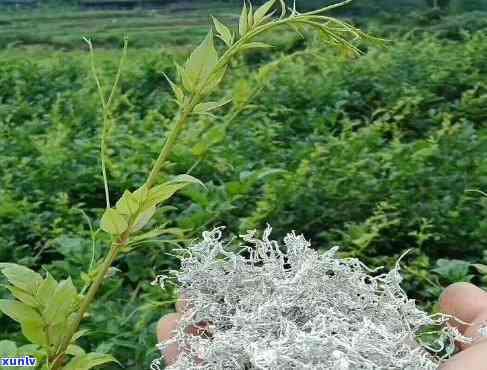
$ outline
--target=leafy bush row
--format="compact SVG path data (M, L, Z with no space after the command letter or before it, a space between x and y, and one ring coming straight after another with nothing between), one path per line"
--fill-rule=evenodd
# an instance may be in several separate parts
M166 213L177 217L171 226L194 232L189 237L224 220L231 234L250 228L263 228L268 221L273 225L277 238L292 227L306 235L318 249L340 244L345 254L355 255L376 266L390 263L407 248L413 249L406 259L408 292L426 305L433 304L442 285L459 280L483 281L481 263L487 263L483 245L487 232L487 200L469 189L487 188L487 165L483 157L487 143L487 133L484 122L487 115L487 36L479 33L459 43L431 38L391 43L386 50L373 50L350 64L338 63L335 56L324 49L314 55L303 53L279 63L279 76L249 78L249 66L242 62L236 75L225 88L236 102L245 100L258 85L262 88L251 106L226 127L223 123L201 136L210 121L201 117L178 145L167 172L180 173L192 167L191 174L205 181L211 191L203 192L190 188L181 193ZM91 250L89 226L79 222L82 209L88 219L99 219L103 205L103 185L97 164L100 126L95 85L89 77L87 63L79 65L80 55L70 54L35 61L18 60L0 64L0 243L0 259L46 269L57 279L90 264ZM158 290L147 285L156 271L177 267L176 260L168 254L177 235L149 245L142 253L136 250L122 259L93 311L89 327L95 333L83 345L99 352L109 352L129 368L148 366L156 351L146 351L155 343L153 322L171 306ZM142 51L128 57L132 62L124 72L109 141L110 160L108 165L114 199L133 183L140 183L156 155L176 107L160 73L173 71L173 57L153 51ZM1 335L22 342L14 324L1 317ZM102 62L107 79L116 68L113 56L107 52ZM74 274L74 284L82 287L86 277ZM242 60L260 64L260 59L251 54ZM148 303L139 308L141 299Z

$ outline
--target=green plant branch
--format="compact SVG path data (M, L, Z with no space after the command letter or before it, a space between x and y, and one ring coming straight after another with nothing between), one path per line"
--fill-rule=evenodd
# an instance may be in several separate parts
M73 323L68 329L67 333L64 337L64 339L53 360L52 365L53 370L59 369L66 350L70 343L73 336L78 329L82 319L88 308L94 299L99 289L108 270L117 257L121 247L128 243L128 233L120 236L118 240L111 245L109 253L105 258L97 275L81 302L79 310ZM103 124L100 147L101 163L105 194L106 202L106 207L110 209L110 201L108 181L106 167L106 137L108 133L109 121L111 118L110 109L116 89L120 80L122 68L127 55L128 43L127 37L125 37L122 54L119 63L115 80L112 86L109 97L105 100L102 84L97 71L95 62L93 45L89 39L83 38L89 47L91 71L96 83L98 92L102 106L103 116ZM91 261L89 269L90 271L93 261Z
M82 319L88 308L94 299L98 291L102 284L107 272L117 257L121 249L129 243L130 227L120 237L116 242L112 243L109 254L105 258L97 275L82 301L74 323L71 326L56 357L53 362L52 370L56 370L60 368L61 364L60 362L67 348L71 342L71 339L78 329ZM191 100L186 108L182 110L179 118L169 133L160 154L153 167L146 181L146 185L149 189L153 186L162 167L174 146L179 135L187 123L195 104Z
M250 42L258 36L273 28L284 25L288 23L297 22L305 23L324 31L326 27L316 22L306 21L302 18L310 17L329 21L333 20L341 25L346 26L346 24L329 17L319 16L314 15L349 3L352 0L348 0L340 3L329 6L314 12L292 15L288 18L278 20L258 26L253 30L244 35L226 50L217 63L212 73L206 79L202 86L209 82L216 72L227 67L231 59L245 44ZM176 124L167 137L166 142L155 163L146 182L146 186L150 189L155 183L164 163L167 159L179 135L186 124L195 107L200 101L202 97L199 90L190 98L189 102L182 111ZM336 37L336 41L341 43L356 52L359 52L353 45L343 38L328 30L328 35L332 37ZM354 31L353 27L345 27L343 30L349 32ZM236 117L231 117L230 121L234 119ZM235 115L240 114L239 110Z
M128 46L128 38L125 36L124 41L122 55L120 59L116 77L111 89L110 94L107 100L105 100L105 96L101 82L96 67L94 53L94 49L91 40L84 38L84 41L88 44L90 56L90 64L93 77L95 80L99 96L102 106L103 117L102 132L100 146L101 167L106 201L106 208L110 208L110 199L106 162L107 155L106 140L109 130L109 124L111 117L110 107L120 78L123 65L126 58Z
M351 2L347 1L327 7L315 12L300 14L293 9L291 14L286 19L284 5L280 19L256 25L252 27L235 42L230 45L220 58L216 62L210 73L202 79L195 90L191 91L189 95L182 99L177 117L166 138L163 146L144 184L147 191L153 188L164 165L171 153L181 133L187 125L191 116L194 112L196 106L210 93L204 92L206 87L215 76L228 66L232 58L236 54L255 38L263 33L280 26L288 24L296 24L305 23L324 32L336 43L354 51L358 51L348 41L336 34L325 25L318 23L319 20L330 22L331 18L314 15L324 11ZM77 331L84 316L102 284L109 269L120 253L129 243L133 225L138 215L137 211L125 225L125 229L112 243L108 255L104 258L96 275L86 294L81 301L79 309L72 324L70 325L62 343L53 361L52 370L58 370L62 364L66 350L70 344L74 335ZM125 39L123 54L120 61L118 70L109 97L105 100L102 85L98 76L94 60L94 52L91 42L85 39L89 46L92 72L96 82L103 110L103 128L101 140L101 151L102 171L105 191L107 210L110 210L109 188L105 163L106 147L106 138L108 131L110 117L110 109L116 88L120 79L122 66L125 59L127 47L127 39ZM340 22L334 21L345 28L339 31L355 34L355 29ZM240 113L241 109L228 116L230 122Z
M56 370L60 368L63 357L67 348L70 344L72 338L78 329L82 319L88 308L94 299L110 267L117 257L124 242L122 238L118 242L113 243L108 254L105 258L103 262L96 278L90 287L86 295L81 302L80 307L76 315L76 317L72 325L68 328L68 332L64 337L62 344L57 352L56 356L53 361L51 370Z
M352 3L353 0L346 0L341 2L333 4L332 4L323 8L313 11L305 12L307 13L302 13L302 15L312 15L322 13L326 11L329 11L337 8L342 7L348 4Z
M123 65L125 61L127 55L128 45L128 36L125 36L123 45L122 54L121 58L120 58L116 76L108 99L107 102L107 107L108 109L111 105L114 95L120 79Z
M92 270L94 262L95 262L96 244L96 235L98 231L95 231L91 221L88 215L80 208L79 210L82 215L85 219L87 223L90 230L91 246L91 254L90 263L88 269L88 273ZM85 287L81 292L83 295Z
M198 98L195 96L191 97L187 106L180 111L179 117L173 127L170 131L167 137L164 145L156 161L153 166L147 179L145 184L149 190L154 185L161 170L165 162L168 158L180 134L189 121L189 118L192 113L194 108L198 102Z

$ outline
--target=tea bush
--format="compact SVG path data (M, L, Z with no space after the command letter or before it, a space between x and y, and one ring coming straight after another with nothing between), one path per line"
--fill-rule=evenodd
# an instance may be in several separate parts
M173 246L223 222L231 234L272 224L277 239L292 228L304 234L319 249L338 244L345 255L357 256L372 266L391 265L406 248L413 250L405 260L408 293L430 309L444 285L459 280L486 284L484 242L487 235L487 200L473 190L487 187L487 165L483 157L487 146L487 131L484 122L487 117L487 34L465 35L462 43L426 36L420 40L400 39L383 50L374 48L352 62L342 63L334 53L323 48L311 55L304 53L279 62L279 73L260 79L250 71L262 63L255 52L242 57L232 78L225 83L225 92L237 102L246 100L258 85L261 89L252 103L238 117L207 130L211 118L199 118L178 143L166 171L169 175L187 172L204 181L210 191L203 192L191 187L181 192L155 221L169 220L176 233L136 249L122 258L90 311L90 320L84 324L92 333L80 342L84 348L112 354L129 369L147 368L156 355L154 327L159 315L172 310L173 291L162 297L159 289L148 285L155 272L177 267L177 260L170 254ZM101 126L96 87L90 77L88 57L76 53L53 55L36 60L11 59L0 65L0 260L24 264L37 270L46 269L57 279L71 274L75 285L82 288L87 278L79 273L91 263L90 223L82 223L84 211L87 219L98 220L103 211L103 184L98 165L98 142ZM108 140L111 195L116 200L134 183L142 183L176 110L169 85L160 75L162 71L174 77L173 59L181 61L184 56L151 50L129 50L129 64L125 66L113 111L115 125ZM107 80L116 72L116 55L109 51L99 54L102 79ZM2 315L0 337L25 343L14 322ZM272 59L282 58L276 51Z

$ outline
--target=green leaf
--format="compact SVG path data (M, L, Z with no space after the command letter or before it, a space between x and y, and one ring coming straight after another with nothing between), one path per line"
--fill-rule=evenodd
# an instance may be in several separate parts
M51 299L58 284L58 282L48 273L47 273L46 277L41 283L37 292L36 297L36 298L43 307L45 307Z
M223 66L225 67L220 68L212 73L206 84L202 90L203 95L204 94L208 94L214 90L219 84L222 80L226 72L227 66Z
M80 346L72 344L71 344L67 347L66 352L68 354L74 356L82 356L86 354L86 352Z
M274 46L261 42L251 42L246 44L245 44L240 47L239 50L256 49L268 48L272 48Z
M78 331L73 335L71 341L74 342L88 333L90 331L87 329L83 329Z
M241 79L236 82L234 86L232 95L234 104L240 107L244 107L247 103L251 97L253 92L249 81L242 79Z
M184 93L182 89L178 86L163 72L164 77L165 77L174 93L176 98L176 101L180 104L182 104L184 100Z
M138 201L139 205L139 207L141 207L145 201L148 195L148 190L146 186L144 185L140 187L140 188L133 192L133 194L134 198Z
M273 75L273 73L278 65L276 64L267 64L259 69L257 73L256 79L261 85L268 84L270 80Z
M41 314L49 325L54 325L58 323L66 321L69 315L76 310L79 299L78 293L71 280L69 277L68 279L61 281L56 288L53 294L50 298L47 305Z
M228 46L231 46L233 43L233 35L229 28L217 19L214 17L212 17L213 22L215 26L215 28L218 34L217 36Z
M213 34L211 29L203 41L191 54L186 64L185 71L189 80L194 88L191 92L201 87L201 85L207 83L207 80L215 68L218 61L218 56L213 41Z
M192 150L192 154L196 156L201 156L207 153L209 148L209 144L203 141L201 141L194 145L194 146Z
M166 228L162 227L164 228L158 228L133 237L130 241L133 243L139 242L144 240L153 239L165 234L173 235L179 238L182 238L184 234L183 230L179 228Z
M470 263L462 260L448 259L438 259L436 265L438 266L431 270L438 274L447 280L451 283L458 282L469 282L473 277L469 272Z
M259 23L262 24L268 23L272 18L276 12L276 10L273 10L273 11L269 13L261 19Z
M13 286L6 286L6 287L12 294L12 295L20 301L32 307L37 307L39 304L35 298L32 295L25 291L21 289L17 288Z
M146 204L150 206L154 206L172 197L175 193L183 188L189 184L187 183L178 183L174 184L168 183L170 184L164 184L156 186L150 190L146 203Z
M477 269L477 270L480 274L487 275L487 265L481 264L472 264L473 267Z
M47 338L45 331L45 325L41 322L22 322L21 325L22 334L32 343L36 344L40 346L44 346L48 343Z
M253 19L253 13L252 4L249 0L248 16L247 17L247 31L251 30L254 24Z
M207 189L204 183L200 180L190 175L186 174L182 174L174 177L169 181L164 184L168 184L184 183L189 184L195 184L201 186L206 189Z
M154 205L140 213L136 218L134 222L134 226L132 227L132 231L134 232L138 231L144 227L150 220L153 216L156 210L156 206Z
M106 210L101 220L100 225L103 230L108 233L114 235L119 235L123 233L128 228L128 224L126 220L118 210L111 208Z
M13 357L16 355L17 351L17 346L15 342L7 340L1 340L0 343L0 358L7 357Z
M62 342L64 338L64 334L67 330L67 326L66 322L57 322L59 323L49 325L47 329L47 331L49 339L49 343L52 348L57 348Z
M365 247L369 245L377 236L377 234L364 232L364 233L359 236L359 237L352 240L352 242L356 245L360 247Z
M247 28L248 22L248 16L246 3L244 0L244 2L241 14L239 20L239 34L240 36L244 36L247 32L248 26Z
M132 193L127 190L126 190L116 204L116 210L121 214L129 216L134 215L138 210L139 209L139 205L138 198L133 195Z
M259 171L258 171L256 175L257 180L261 180L266 177L271 176L275 174L280 174L285 173L288 171L281 169L263 169Z
M0 299L0 310L5 314L14 320L20 323L43 323L42 318L38 312L31 307L21 302L10 300Z
M45 325L40 314L31 307L23 303L11 300L0 300L0 311L1 311L14 320L20 323L23 335L31 342L43 346L48 342L44 331Z
M9 263L0 263L0 268L1 272L5 275L10 284L31 294L35 294L38 287L42 280L42 276L28 268L17 264Z
M255 11L254 18L254 24L257 25L259 24L275 3L275 0L269 0L261 6Z
M186 70L180 66L176 64L177 71L180 78L182 84L185 89L190 92L194 91L195 87L194 83L190 78Z
M208 151L209 147L216 144L220 142L224 139L226 135L226 131L225 127L219 126L214 126L204 134L204 139L199 142L194 146L192 150L192 154L196 156L200 156L204 154Z
M229 103L232 99L231 98L227 98L217 102L211 102L201 103L195 106L193 112L197 114L203 114L209 112Z
M216 126L207 131L205 138L210 145L214 145L220 142L225 138L226 134L227 131L225 127L220 126Z
M38 355L42 355L43 353L42 349L40 349L38 345L32 344L28 344L18 347L19 353L29 354L34 355L34 354Z
M111 362L115 362L120 365L119 363L113 356L106 354L92 352L84 355L74 357L62 370L87 370L91 369L96 366Z

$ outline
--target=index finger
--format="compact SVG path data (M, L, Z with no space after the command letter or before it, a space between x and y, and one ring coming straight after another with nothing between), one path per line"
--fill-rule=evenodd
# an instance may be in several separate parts
M179 313L170 313L160 319L157 326L157 336L159 342L164 342L172 338L174 331L177 330L181 316ZM179 347L176 343L171 343L166 349L164 355L167 366L175 362L178 356L181 349Z
M487 293L473 284L467 283L456 283L449 286L444 292L440 298L440 308L443 313L450 315L463 321L473 325L466 325L454 319L450 320L451 325L458 328L461 334L473 338L479 337L479 329L487 320ZM478 340L471 344L460 343L460 348L466 348L479 342Z
M440 298L440 309L445 313L461 319L462 321L471 322L480 315L487 310L487 293L471 283L455 283L446 288Z

